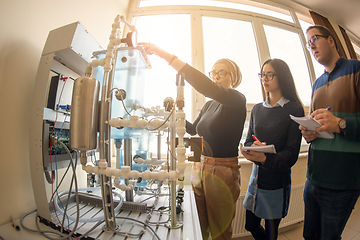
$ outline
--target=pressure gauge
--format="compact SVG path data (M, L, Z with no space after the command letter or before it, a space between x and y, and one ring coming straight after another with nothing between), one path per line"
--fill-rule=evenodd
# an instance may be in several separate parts
M126 40L125 40L128 46L131 47L137 47L137 32L135 31L133 32L131 32L127 33Z

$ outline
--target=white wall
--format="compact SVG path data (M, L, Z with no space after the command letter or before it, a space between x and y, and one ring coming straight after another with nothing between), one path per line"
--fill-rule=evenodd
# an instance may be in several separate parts
M30 106L33 93L33 88L37 70L42 51L49 32L54 29L78 21L84 26L103 48L107 46L113 20L118 14L126 16L129 0L33 0L29 1L19 0L1 0L0 5L0 101L1 106L0 115L0 193L0 225L9 222L11 214L15 219L36 208L32 188L29 165L29 128L28 119Z

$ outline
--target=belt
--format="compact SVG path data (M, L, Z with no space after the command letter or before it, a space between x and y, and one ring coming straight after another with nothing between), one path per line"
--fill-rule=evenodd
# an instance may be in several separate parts
M222 166L231 167L235 167L239 168L242 166L238 165L238 159L237 157L221 158L208 157L208 156L201 155L201 162L205 164L217 165Z

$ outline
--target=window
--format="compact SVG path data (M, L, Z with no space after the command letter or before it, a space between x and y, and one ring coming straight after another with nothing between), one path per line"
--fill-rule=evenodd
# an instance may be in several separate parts
M136 26L139 33L138 38L138 42L151 42L159 46L170 53L174 52L182 60L191 64L190 23L190 15L175 14L177 15L160 15L137 17L136 20ZM155 56L148 56L153 68L147 71L146 76L144 103L146 103L145 107L150 108L148 107L163 106L163 100L167 97L176 98L176 87L175 82L177 72L170 67L169 66L166 61ZM185 104L184 110L188 119L191 119L191 86L185 83L185 88L184 92Z
M311 98L311 85L310 76L308 71L305 57L300 39L299 34L286 30L275 27L265 25L264 27L269 48L271 58L278 58L284 60L288 65L290 69L294 79L298 94L302 101L305 106L309 106Z
M324 67L319 63L317 61L310 52L311 57L314 68L316 78L320 77L324 72ZM307 22L300 20L299 20L302 30L304 34L306 40L307 33L306 35L306 32L307 28L311 26L311 24ZM305 51L309 51L308 49Z
M352 44L353 46L358 59L360 60L360 47L356 45L356 44L352 42Z
M202 17L203 27L204 51L204 59L205 71L206 73L210 71L215 61L221 58L228 58L236 62L240 69L242 74L242 81L237 89L245 95L248 103L257 103L262 101L261 86L257 74L260 68L258 54L253 30L251 22L213 17Z
M289 11L265 4L251 2L251 5L231 2L212 0L142 0L139 7L157 6L176 5L183 5L204 6L208 6L226 8L246 11L258 13L277 18L281 19L286 21L293 22L293 19ZM249 2L251 1L246 1Z
M287 62L294 77L295 83L300 97L306 107L310 105L311 91L311 76L319 77L323 72L323 68L309 53L305 46L303 31L309 26L309 16L301 17L290 10L252 1L244 0L240 4L224 0L220 1L212 0L142 0L133 2L140 4L136 6L130 6L131 13L139 33L139 41L153 42L172 53L176 53L178 57L206 73L210 71L214 62L220 58L228 58L234 60L239 66L243 76L242 82L237 89L246 96L249 110L257 103L262 101L261 87L257 74L262 63L269 58L279 58ZM163 59L149 57L154 68L148 76L150 86L146 89L153 89L145 96L146 102L154 102L158 106L169 91L176 93L172 81L167 79L175 79L175 73ZM188 101L191 97L187 95L185 108L187 119L193 122L205 101L205 97L197 95L200 100L196 101ZM169 90L158 92L155 96L149 94L161 86ZM248 122L244 125L243 142L248 128ZM187 85L186 95L191 93L189 83ZM307 68L312 64L314 68ZM248 120L251 115L248 111ZM190 112L194 113L190 118ZM195 110L191 111L190 107Z

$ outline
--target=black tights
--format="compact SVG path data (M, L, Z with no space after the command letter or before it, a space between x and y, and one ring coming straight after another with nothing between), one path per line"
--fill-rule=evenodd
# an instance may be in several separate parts
M261 219L254 214L250 211L246 209L246 219L245 230L250 231L255 240L276 240L278 236L278 229L281 219L265 219L265 229L260 225Z

